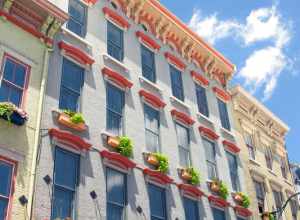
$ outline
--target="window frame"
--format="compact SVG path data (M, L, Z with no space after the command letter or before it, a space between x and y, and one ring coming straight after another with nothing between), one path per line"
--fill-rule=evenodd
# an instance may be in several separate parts
M4 199L8 200L7 206L6 209L6 214L4 220L9 220L11 216L13 200L13 196L15 189L16 180L18 164L17 162L13 160L0 155L0 162L6 163L12 167L11 172L10 189L9 195L10 196L6 197L0 195L0 198L4 198Z
M51 205L51 220L55 220L53 219L54 211L54 206L55 196L54 198L55 192L55 187L59 187L57 188L66 192L70 192L73 193L73 197L71 215L70 217L73 219L76 219L76 215L77 197L78 189L80 181L80 167L81 169L80 163L81 161L80 154L74 152L74 151L66 149L63 147L56 145L54 149L54 158L53 177ZM55 163L56 155L57 151L61 151L70 155L72 155L72 156L74 160L76 159L78 164L77 165L76 179L75 188L73 189L70 188L59 184L56 184L56 177L55 172L57 164Z
M125 91L121 89L113 83L109 82L106 82L106 118L106 130L110 132L111 132L108 128L108 127L109 112L112 112L112 114L115 114L119 116L120 118L120 124L121 122L120 129L122 129L118 131L118 134L119 136L124 135L124 125L125 115L124 117L125 107L126 99L125 95ZM122 108L122 112L120 113L117 112L112 109L109 108L108 103L108 91L109 87L114 88L112 89L117 89L118 91L122 93L122 104L121 102Z
M5 51L3 55L2 62L0 76L0 89L4 81L10 87L12 87L22 91L20 105L16 107L18 107L24 109L27 96L27 92L29 85L30 76L31 70L31 66L22 61L14 56L6 52ZM19 87L19 86L14 84L14 83L7 81L9 80L4 79L4 72L6 63L9 58L15 65L20 65L24 67L25 67L24 85L23 88Z
M69 29L68 24L69 26L69 21L66 24L67 29L71 31L73 33L82 38L85 38L87 33L87 28L88 12L88 7L83 3L79 0L69 0L68 10L69 16L70 14L69 19L70 20L78 25L82 25L81 28L81 34L76 33ZM84 8L84 23L82 24L76 20L71 15L70 11L71 1L75 2Z
M63 93L62 92L63 88L68 91L68 92L73 94L78 95L77 102L77 110L76 108L75 112L80 112L81 108L82 97L83 89L85 81L85 68L84 68L76 62L69 58L65 56L62 56L61 73L60 85L59 104L59 109L64 110L65 110L65 108L61 108L61 98ZM68 86L63 86L63 80L64 68L64 64L65 62L69 62L73 65L82 70L82 81L81 85L80 90L79 92L71 88L66 87ZM74 111L73 109L72 111Z
M271 148L266 146L265 149L265 154L264 152L265 157L266 165L268 169L273 170L273 164L274 160L273 155Z
M185 203L187 199L188 201L194 203L192 204L196 206L196 209L193 211L196 211L196 213L194 213L196 217L196 219L194 220L200 220L200 216L199 205L198 200L195 200L190 198L186 196L183 196L183 203L185 218L186 220L190 220L187 218L187 214L186 214L187 212L186 205Z
M122 220L124 220L126 219L126 215L127 211L126 211L128 203L128 176L127 174L120 171L116 169L110 167L106 167L105 169L106 175L105 174L106 188L106 213L108 213L107 208L108 210L108 204L110 204L114 206L118 206L120 209L120 206L123 210L123 213ZM108 174L109 170L113 170L113 171L118 173L122 175L123 175L124 187L124 202L123 204L116 203L112 201L109 201L108 196Z
M198 112L208 118L209 118L210 112L209 114L209 109L207 97L207 93L206 88L201 85L200 85L197 83L195 83L196 98L197 100ZM201 101L204 102L204 109L206 110L203 110L201 106L202 106L200 102L199 103L200 98L204 100ZM199 93L202 93L203 95L199 97Z
M282 176L284 179L288 179L288 170L285 158L284 157L280 157L280 164Z
M179 155L179 164L180 162L180 153L181 151L179 150L182 150L187 153L188 153L188 162L187 167L191 166L192 164L191 154L190 143L190 129L184 125L176 121L175 122L175 127L177 139L177 143ZM181 128L185 129L187 135L187 139L186 141L188 144L188 146L181 146L179 143L179 139L177 126L181 127ZM181 167L181 164L180 165Z
M119 27L112 22L108 20L107 21L107 34L106 36L107 40L106 42L107 46L106 50L108 55L112 57L119 62L123 63L124 59L125 52L124 39L124 30ZM120 45L118 45L114 42L109 39L109 28L112 27L120 32L121 36L121 41ZM117 47L117 48L121 50L119 51L121 54L120 59L116 57L109 53L109 46Z
M212 216L213 214L213 220L218 220L220 219L215 219L214 212L215 214L214 210L217 210L223 212L224 216L224 220L226 220L226 213L224 209L222 208L217 207L215 206L211 206Z
M221 127L226 130L231 131L231 125L229 116L228 107L228 103L217 97L218 107L220 120L221 122ZM224 108L224 109L222 108L223 106ZM226 117L224 118L223 116L224 116ZM222 114L226 114L224 115Z
M244 135L245 144L246 144L248 150L248 154L250 158L250 159L255 160L256 158L256 150L254 142L254 138L253 134L251 134L247 132L245 132ZM248 143L248 141L249 139L251 143Z
M160 220L168 220L167 203L167 198L166 189L155 184L148 182L147 188L149 201L150 220L153 218L151 217L153 217ZM159 216L153 216L151 212L152 212L151 204L151 200L150 198L151 194L149 193L150 189L148 188L153 187L157 189L158 189L162 190L159 192L163 193L163 200L165 201L162 201L163 208L163 212L164 216L163 217Z
M283 203L283 196L282 192L275 189L272 189L273 199L274 199L274 203L276 210L280 209L282 207ZM277 200L278 199L280 200ZM279 203L281 204L278 204Z
M182 75L182 71L175 67L174 65L170 64L169 63L169 68L171 83L172 96L173 96L177 99L183 102L184 102L185 98L183 83ZM174 78L173 78L175 73L178 74L179 80L180 81L179 84L181 85L176 85L175 82ZM177 97L175 92L176 90L180 91L180 96L182 97Z
M235 192L239 192L241 188L240 183L239 174L238 159L237 155L234 154L228 151L226 151L227 161L228 161L230 177L231 181L232 188ZM232 170L232 167L230 165L228 156L232 156L234 158L235 166L236 164L235 170Z
M256 195L257 203L258 201L258 206L262 206L263 210L265 207L265 203L266 191L265 187L264 182L256 180L257 179L253 179L254 186ZM261 191L262 191L263 195L261 195L263 197L260 197L260 194L259 196L257 190L257 186L259 186Z
M218 173L218 169L216 155L217 157L217 149L216 142L213 141L207 138L202 136L202 142L204 147L205 153L205 158L207 169L208 179L211 180L213 180L213 178L218 178L219 174ZM211 161L207 158L206 147L204 143L204 141L206 141L211 144L212 148L213 146L214 156L214 161ZM209 176L209 166L207 165L212 165L215 169L215 171L216 177L214 177L211 179Z
M158 145L156 151L156 152L160 152L161 148L161 144L160 129L160 111L145 103L143 105L144 114L145 134L145 144L147 151L149 150L147 146L147 132L150 132L151 134L156 136L158 141L157 140ZM146 108L152 109L150 110L152 111L156 111L156 112L158 116L157 121L158 124L157 133L149 128L147 128L146 123Z
M142 72L142 76L148 80L153 83L156 83L157 79L156 73L156 69L155 54L152 50L145 46L146 45L141 44L140 48L141 52L141 62ZM152 75L152 79L149 79L144 73L144 66L146 62L142 61L144 60L143 57L143 52L144 50L148 52L147 53L151 54L152 61L153 65L151 68L152 72L151 71ZM146 64L147 68L149 68L148 64L147 66Z

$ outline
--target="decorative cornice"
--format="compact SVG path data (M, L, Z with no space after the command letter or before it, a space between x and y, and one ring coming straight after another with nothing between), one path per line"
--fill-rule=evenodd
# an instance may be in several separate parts
M184 195L187 195L198 199L205 194L197 187L189 184L179 184L177 185L180 190L181 190Z
M169 176L158 171L155 171L148 168L145 168L143 171L144 175L147 175L149 179L150 180L158 183L163 185L167 185L173 183L173 179L169 177Z
M156 108L164 108L166 105L166 103L165 103L158 97L142 89L142 90L139 91L139 95L144 98L145 101L151 105Z
M217 140L219 137L219 135L218 135L212 130L208 128L203 126L199 126L198 131L199 129L200 134L208 138L213 140Z
M231 98L230 94L222 89L219 88L215 86L214 88L213 86L213 90L218 97L224 101L226 101L226 102L230 100Z
M118 14L113 10L107 7L104 7L103 10L103 12L108 19L110 19L118 25L123 28L127 30L130 26L129 22L124 18Z
M237 215L243 217L247 217L245 218L252 216L252 212L248 209L240 206L235 206L234 209Z
M225 148L230 151L230 152L235 153L235 154L240 152L240 148L238 146L231 142L226 140L222 140L224 141L222 142Z
M128 170L136 167L136 163L135 163L129 159L123 156L118 153L114 152L110 152L106 150L102 150L100 153L100 154L102 157L107 159L109 163L116 166L122 168L120 169L124 169Z
M171 112L172 117L173 115L174 120L177 120L189 126L193 125L195 123L195 119L194 121L190 116L185 113L179 111L175 109L172 109Z
M63 144L65 144L77 150L88 150L90 149L92 145L80 137L69 132L60 130L59 129L51 128L48 132L51 137L56 139L59 142Z
M96 4L98 0L82 0L85 2L89 5L91 6Z
M141 41L149 47L156 51L160 50L161 46L154 40L152 38L140 31L138 31L137 30L136 35L139 39Z
M208 195L208 198L209 202L216 206L220 207L221 208L225 208L231 205L230 204L230 203L223 199L217 196L210 195L209 197Z
M195 71L191 71L191 75L194 81L195 81L200 84L204 86L208 86L209 84L209 80L208 80L203 76L199 73L198 73Z
M165 55L164 53L166 60L167 58L168 62L174 65L183 72L186 67L185 63L175 56L168 52L165 52Z
M133 85L133 83L128 80L120 74L112 70L107 67L104 67L102 70L102 74L107 77L111 80L118 85L123 88L128 88L130 89Z
M58 43L59 49L63 51L65 55L70 57L72 58L81 64L86 65L91 65L95 62L93 58L90 57L87 53L76 47L63 41L61 41Z

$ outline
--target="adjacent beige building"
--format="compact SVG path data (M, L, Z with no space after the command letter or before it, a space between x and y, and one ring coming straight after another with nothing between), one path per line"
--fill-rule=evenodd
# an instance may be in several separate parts
M237 140L241 149L240 155L245 173L247 191L251 199L251 208L254 219L260 219L260 214L265 211L271 211L275 210L283 204L289 196L295 193L292 177L288 167L288 161L287 152L285 148L285 134L289 131L289 127L277 117L261 103L257 100L240 86L235 86L231 91L233 105L234 119L236 124L237 134ZM299 219L299 215L297 216L297 210L294 206L295 204L293 201L286 209L283 215L283 219L290 220Z

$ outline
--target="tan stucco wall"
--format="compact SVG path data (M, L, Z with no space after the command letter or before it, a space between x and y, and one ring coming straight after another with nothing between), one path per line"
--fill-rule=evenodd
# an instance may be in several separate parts
M264 146L273 146L275 141L275 145L278 146L281 144L269 137L263 130L247 117L243 114L236 110L237 106L235 104L234 111L234 118L236 126L237 132L236 137L239 145L241 149L240 157L242 161L244 170L246 186L248 195L250 196L251 204L250 208L253 213L253 219L260 219L258 210L257 203L255 188L253 181L253 177L254 178L259 181L264 182L266 191L265 208L266 211L272 211L272 207L275 206L272 190L273 188L277 190L282 192L284 202L288 197L287 193L291 193L295 191L293 186L292 181L291 173L289 171L287 179L283 178L281 171L280 160L274 159L273 163L273 167L272 171L267 168L266 163L264 151ZM245 143L244 138L245 132L249 133L254 135L254 142L256 148L255 155L255 161L249 159L249 155L247 147ZM292 218L291 209L289 205L285 210L284 217L285 220L291 220Z
M23 220L27 214L25 208L19 204L18 198L22 195L25 195L28 199L32 195L28 195L30 178L33 177L34 171L30 171L33 159L32 155L34 144L34 138L36 123L38 104L43 63L44 51L45 47L41 41L32 35L15 26L15 25L3 19L0 19L0 62L2 67L2 62L4 53L7 53L17 58L27 64L31 67L29 78L29 83L24 106L25 111L28 113L29 118L25 125L19 127L0 119L0 155L18 161L15 188L13 196L13 200L11 220Z

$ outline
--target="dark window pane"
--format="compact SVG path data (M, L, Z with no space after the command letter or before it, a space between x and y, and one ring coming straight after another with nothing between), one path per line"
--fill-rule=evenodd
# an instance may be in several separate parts
M64 219L67 217L71 217L72 215L73 203L73 199L74 193L71 191L65 190L58 187L55 187L54 191L53 206L53 210L52 219L54 219L59 218Z
M165 194L165 190L152 184L149 184L148 187L148 192L150 203L151 220L152 219L160 219L165 220L166 218L166 205Z
M225 213L224 211L216 208L212 208L213 216L214 216L214 220L226 220Z
M112 23L108 22L107 25L107 51L109 55L122 62L124 54L123 41L123 31Z
M109 202L117 203L118 204L123 205L125 204L126 194L126 189L125 176L124 174L119 172L112 169L107 169L107 197Z
M222 127L230 131L231 129L229 119L227 108L227 107L226 103L219 99L218 100L218 105L219 111L221 122Z
M26 73L26 68L22 65L17 65L15 71L15 76L14 83L19 86L23 88L24 88Z
M230 174L232 185L234 191L239 191L239 187L238 170L237 160L236 156L228 152L226 152L227 156L227 160L228 160Z
M202 86L196 85L196 94L197 98L198 110L199 112L207 117L209 117L208 105L207 100L206 91Z
M70 17L68 22L67 24L67 28L76 34L82 37L84 37L86 34L86 12L87 10L85 6L78 0L70 0L69 5L69 13Z
M145 134L146 132L146 147L149 152L158 152L159 150L159 136L156 134L146 129Z
M154 53L144 46L142 44L141 48L142 54L142 73L144 77L153 82L157 81L156 80L155 71L155 58Z
M10 101L9 100L9 87L6 83L2 81L2 83L0 89L0 102Z
M1 199L0 197L0 220L5 220L7 209L8 204L8 200L4 199Z
M20 106L21 104L22 93L23 91L18 89L14 87L11 87L10 90L10 97L9 101L16 105L16 106Z
M4 74L3 78L11 82L13 81L14 75L14 70L16 65L15 64L11 59L7 58L5 61Z
M120 220L124 219L124 212L123 207L121 207L117 205L111 204L107 204L107 220Z
M170 65L171 82L172 86L172 92L173 96L174 96L179 99L179 100L184 101L184 96L182 80L181 72L172 66Z
M67 109L73 111L77 111L78 107L78 103L79 95L76 93L72 92L72 91L62 87L61 90L61 92L59 106L60 109Z
M217 178L217 174L216 157L215 159L216 155L215 143L210 141L205 138L203 138L203 142L206 158L207 167L208 171L208 178L211 179Z
M9 197L10 192L10 188L12 179L12 172L13 168L12 165L10 165L6 163L0 161L0 195L5 197Z
M159 125L160 123L159 118L160 120L159 112L156 110L147 105L144 105L145 123L146 147L149 152L158 152L159 150Z
M199 220L199 215L198 202L184 197L183 201L184 201L185 216L186 220Z

